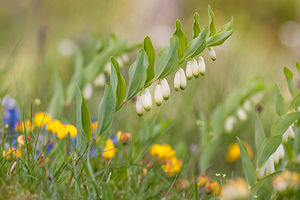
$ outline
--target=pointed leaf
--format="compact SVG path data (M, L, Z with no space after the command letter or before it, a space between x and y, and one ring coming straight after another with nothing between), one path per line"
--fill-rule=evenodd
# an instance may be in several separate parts
M154 61L155 63L155 50L152 43L150 38L147 36L144 40L144 49L147 55L148 59L148 61L147 74L146 84L152 80L155 76Z
M297 92L295 91L297 91L295 86L293 82L293 73L286 67L284 67L284 73L286 78L287 84L288 82L288 87L290 92L293 97L295 96Z
M217 46L221 45L232 35L233 31L231 30L229 31L225 31L218 33L214 35L209 38L208 39L206 43L206 46L209 47Z
M224 24L218 32L218 33L231 30L234 23L234 19L232 16L231 19L228 23Z
M181 24L179 20L176 20L176 30L173 35L173 36L177 36L179 40L178 47L177 45L177 50L179 58L179 59L183 57L184 55L184 51L187 45L187 38L185 34L182 30L181 28Z
M205 49L206 45L206 37L208 32L208 28L206 28L200 32L199 36L194 39L188 44L187 48L186 48L184 53L185 57L194 57L198 55Z
M112 87L108 82L105 87L104 95L99 106L98 111L98 122L97 131L98 135L103 133L109 129L112 123L114 114L115 113L116 103L116 97L114 91Z
M258 157L257 162L258 167L261 167L267 160L276 150L280 144L282 140L282 136L280 135L274 135L276 136L272 136L266 139L265 140L262 144L262 145L258 153Z
M118 63L115 58L112 57L111 60L111 76L110 82L113 90L116 96L116 104L117 106L125 99L126 95L126 85L125 81L120 72L120 68Z
M295 121L300 119L300 112L294 112L284 115L274 123L271 129L271 135L282 135L287 130L289 126L295 122Z
M237 141L239 146L242 162L242 164L246 178L248 185L250 185L250 186L254 184L256 180L255 173L255 169L253 164L248 154L246 146L241 142L239 138L237 138Z
M199 14L196 12L194 15L193 31L193 38L194 40L197 36L198 38L198 36L201 31L199 23Z
M289 110L292 110L297 108L300 107L300 92L298 92L298 94L294 97L290 103L289 108Z
M76 149L79 154L80 155L84 154L86 151L91 138L91 119L87 105L85 100L79 88L77 86L76 95L76 114L77 134L77 138Z
M177 52L178 38L174 36L172 37L171 37L169 45L158 53L157 59L156 70L156 77L160 79L162 79L166 77L177 70L178 66L178 54Z
M209 25L210 32L209 36L211 36L215 34L216 32L216 30L214 22L214 14L212 10L210 5L209 4L208 9Z
M280 90L276 84L275 87L275 99L276 111L278 115L283 115L287 113L287 111L285 107L285 102L283 97L280 91Z
M148 59L146 54L144 50L140 50L137 55L136 61L132 64L129 70L129 84L127 98L130 99L135 95L144 87L146 80L147 76L146 72L148 65Z
M263 142L264 142L266 138L263 126L262 125L258 115L255 115L255 143L257 152L258 152L260 148L261 150L261 146Z

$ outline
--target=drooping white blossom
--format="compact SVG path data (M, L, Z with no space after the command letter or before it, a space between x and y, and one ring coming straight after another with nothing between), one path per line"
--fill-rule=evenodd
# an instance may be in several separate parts
M230 133L230 131L231 133L233 129L236 122L236 118L234 116L231 116L227 117L227 118L225 122L225 127L224 127L226 132Z
M174 79L174 89L177 91L179 91L180 87L180 82L181 84L180 79L180 73L178 70L175 74Z
M247 114L243 108L239 108L237 111L237 115L238 117L241 121L245 121L247 118Z
M214 61L216 60L216 54L213 48L214 47L208 47L209 54L211 59Z
M187 82L184 70L183 70L181 67L178 71L180 75L180 87L183 91L186 87L187 85Z
M292 126L291 124L282 136L282 139L283 143L287 143L289 138L294 139L295 138L295 134L293 129Z
M187 62L186 71L186 76L188 80L192 79L193 73L192 65L191 61L189 61Z
M93 84L97 87L103 87L105 85L106 79L105 74L104 73L100 73L96 78L93 83L95 83Z
M159 106L162 104L163 98L162 89L160 84L156 85L154 93L154 97L156 105Z
M201 56L199 56L198 61L198 66L199 64L198 68L199 72L198 73L203 76L205 74L206 70L205 62L203 57Z
M162 79L161 81L161 85L163 98L164 100L168 100L170 96L170 88L168 83L166 79Z
M152 106L152 99L151 94L148 88L145 88L142 92L141 97L142 95L142 104L144 108L146 111L150 111Z
M137 95L136 104L136 111L139 116L142 116L144 114L145 110L142 103L142 99L141 95Z

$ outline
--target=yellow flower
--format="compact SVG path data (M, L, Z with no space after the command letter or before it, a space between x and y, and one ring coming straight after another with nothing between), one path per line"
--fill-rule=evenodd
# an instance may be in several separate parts
M21 150L14 150L14 148L10 149L10 150L6 152L7 151L3 151L3 157L6 157L8 159L12 157L20 157L22 153Z
M103 158L108 159L109 159L113 158L116 154L117 150L115 148L112 140L111 139L107 139L106 142L103 155Z
M28 120L26 120L26 123L22 122L23 123L17 123L15 126L15 130L19 132L23 131L21 132L24 132L26 129L26 131L30 131L32 129L31 122Z
M210 178L208 176L204 175L200 175L197 179L197 185L198 187L202 187L206 185L206 184L210 182Z
M66 132L70 134L70 137L75 138L77 134L77 130L76 127L70 124L64 126Z
M60 126L62 127L57 131L57 135L59 139L63 139L67 136L68 132L66 130L64 126Z
M128 143L131 138L131 137L130 133L121 131L118 131L117 134L117 138L121 143L126 144Z
M206 190L211 193L217 195L219 194L220 189L219 185L217 181L213 181L209 183L206 185Z
M235 144L230 144L228 148L228 152L226 156L226 161L229 162L234 162L240 158L240 152L239 147L237 143L233 143ZM246 144L244 145L246 146L249 157L252 158L253 156L253 152L251 148Z
M47 131L54 133L57 133L63 126L62 122L58 120L56 120L48 122L47 127Z
M92 132L95 132L97 129L97 123L98 125L97 121L93 122L92 123Z
M181 160L176 158L177 157L173 157L171 158L166 160L162 167L165 173L169 176L175 175L174 174L179 172L181 170L182 162Z
M39 112L35 114L34 119L34 124L38 127L43 126L41 125L47 124L51 122L51 119L49 115L42 112Z
M169 159L173 157L174 157L176 152L174 151L170 145L166 144L162 145L156 144L152 146L150 150L150 154L154 157L156 156L157 157L160 159Z

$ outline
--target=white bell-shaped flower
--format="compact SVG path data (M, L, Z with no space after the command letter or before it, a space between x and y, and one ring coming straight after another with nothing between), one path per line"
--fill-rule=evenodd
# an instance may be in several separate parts
M266 169L265 165L264 165L259 169L257 171L257 178L261 179L264 178Z
M139 116L142 116L143 115L145 111L142 103L142 99L141 95L137 95L136 104L136 111Z
M247 114L243 108L239 108L237 111L237 115L238 117L241 121L245 121L247 118Z
M163 98L164 100L168 100L170 96L170 88L168 83L166 79L162 79L161 81L161 85Z
M199 72L198 73L203 76L205 74L206 70L205 62L203 57L201 56L199 56L198 61L198 66L199 64L198 68Z
M287 143L288 142L288 138L294 139L295 138L295 134L293 129L291 124L282 136L282 139L283 143Z
M186 70L186 76L188 80L192 79L193 73L192 61L188 61L187 63Z
M183 70L181 67L178 71L180 75L180 87L183 91L186 87L187 85L187 82L184 70Z
M176 91L179 91L180 87L180 82L181 84L180 77L180 73L178 70L175 74L174 81L174 87Z
M279 157L280 160L284 158L285 153L284 148L282 143L281 143L276 151L278 153Z
M195 78L198 78L199 76L199 70L200 72L199 67L197 60L194 58L190 60L192 71L193 74Z
M243 109L244 107L245 111L250 111L251 109L251 102L248 100L246 100L243 104Z
M91 83L87 83L83 89L82 93L83 93L84 98L88 100L91 98L93 91L93 87Z
M266 175L269 175L275 172L275 168L272 156L272 154L266 162Z
M143 90L141 95L142 97L142 102L143 106L146 111L150 111L152 106L152 99L151 94L148 88L147 88Z
M224 127L226 132L231 133L233 129L236 122L236 118L234 116L231 116L227 117L227 118L225 122L225 127Z
M214 47L208 47L208 50L210 58L214 61L216 60L216 54L213 48Z
M163 98L162 89L160 84L156 85L154 93L154 97L156 105L159 106L162 104Z
M106 79L106 78L104 73L100 73L98 77L95 77L97 78L93 81L95 82L93 82L96 87L103 87L105 85Z

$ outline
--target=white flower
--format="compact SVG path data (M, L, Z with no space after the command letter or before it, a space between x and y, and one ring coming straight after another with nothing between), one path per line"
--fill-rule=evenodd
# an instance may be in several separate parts
M270 156L265 165L266 165L266 175L269 175L275 172L275 168L272 156Z
M273 161L275 164L279 164L278 163L282 158L283 160L284 154L284 149L282 143L281 143L276 150L272 155Z
M259 170L258 168L257 177L257 178L262 179L265 175L265 173L266 169L264 164Z
M243 107L246 111L250 111L251 109L251 102L248 100L246 100L243 105Z
M83 91L83 95L86 100L87 98L87 100L91 98L93 91L93 87L91 83L87 83L84 88Z
M192 77L193 75L192 61L188 61L187 63L186 70L186 76L189 81Z
M192 71L193 74L195 78L198 78L199 74L199 70L200 72L199 67L197 60L194 58L191 60L190 60Z
M201 56L199 56L198 61L198 68L199 72L198 73L203 76L205 74L206 70L205 62L203 57Z
M225 131L229 133L232 132L234 125L236 122L236 118L234 116L230 116L226 119L225 124Z
M291 124L282 136L282 139L283 143L287 143L288 139L289 138L294 139L295 138L295 134L293 129Z
M241 121L245 121L247 118L247 114L243 108L239 108L237 111L237 115L238 117Z
M264 93L260 92L258 93L254 95L253 95L251 99L254 104L255 104L259 103L262 99L263 98L263 94Z
M162 104L163 98L162 89L160 84L159 84L155 87L154 96L155 102L157 106L160 106Z
M117 57L116 60L118 63L120 68L122 68L124 64L123 61L123 59L119 57Z
M111 73L111 62L109 62L105 64L104 70L109 76Z
M104 73L100 73L98 77L93 81L95 82L93 82L96 87L103 87L105 85L106 79L106 78Z
M216 54L213 48L214 47L208 47L209 54L211 59L214 61L216 60Z
M180 88L180 82L181 84L180 77L180 73L178 70L175 74L174 81L174 87L177 92Z
M168 100L170 96L170 88L168 83L166 79L162 79L161 81L161 85L163 98L164 100Z
M63 55L64 56L70 56L75 52L76 46L72 40L68 39L64 39L60 41L58 45L58 49L59 53Z
M136 111L139 116L142 116L143 115L145 111L142 103L142 99L141 95L137 95L136 104Z
M183 70L181 67L178 71L180 75L180 88L183 90L186 88L187 82L184 70Z
M144 108L146 111L150 111L152 106L152 101L151 94L148 88L147 88L143 90L141 95L142 97L142 104Z

